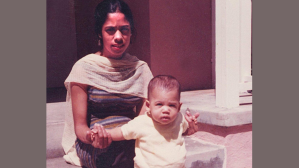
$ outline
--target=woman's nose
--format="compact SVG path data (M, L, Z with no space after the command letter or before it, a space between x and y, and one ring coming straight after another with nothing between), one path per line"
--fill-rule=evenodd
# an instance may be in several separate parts
M114 38L115 42L118 43L122 43L122 34L118 29L115 33Z

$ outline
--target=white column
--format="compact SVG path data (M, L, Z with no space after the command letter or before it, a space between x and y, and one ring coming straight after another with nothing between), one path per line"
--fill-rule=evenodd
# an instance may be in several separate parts
M252 88L251 64L251 41L252 41L251 37L252 9L252 1L250 0L241 0L240 3L240 54L240 80L239 91L242 92L247 92L247 90L251 90Z
M239 77L240 67L239 63L240 53L240 0L215 0L215 57L216 61L215 65L216 73L216 106L219 107L231 108L239 106Z

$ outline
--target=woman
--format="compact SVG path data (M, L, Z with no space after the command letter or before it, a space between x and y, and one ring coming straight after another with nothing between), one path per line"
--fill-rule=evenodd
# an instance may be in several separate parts
M97 122L107 128L111 128L122 125L138 115L144 113L143 103L147 93L147 86L152 74L147 64L130 55L126 51L131 41L131 36L134 31L134 26L132 14L127 4L120 0L105 0L97 5L95 12L95 29L98 36L100 49L94 54L90 54L77 61L65 82L67 90L67 99L68 109L66 113L66 121L62 143L65 153L64 159L69 163L81 166L90 167L133 167L134 149L134 141L129 141L111 142L111 137L102 127L93 125ZM97 133L92 136L91 130L93 127Z

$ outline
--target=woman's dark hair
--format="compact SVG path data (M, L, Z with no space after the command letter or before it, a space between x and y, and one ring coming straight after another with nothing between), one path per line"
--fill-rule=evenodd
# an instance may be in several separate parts
M124 14L127 21L129 22L131 30L132 36L135 32L135 28L134 25L133 16L131 11L129 7L124 1L120 0L104 0L98 4L95 10L95 31L97 36L100 41L100 43L103 44L103 42L101 38L98 37L101 36L102 36L102 27L106 20L108 13L111 13L120 12ZM100 46L100 50L102 50L103 46L101 45Z

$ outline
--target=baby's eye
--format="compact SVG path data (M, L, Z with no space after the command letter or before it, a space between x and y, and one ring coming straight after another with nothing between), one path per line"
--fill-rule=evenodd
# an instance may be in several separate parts
M177 107L174 105L168 105L171 107Z
M157 103L156 106L162 106L162 103Z

